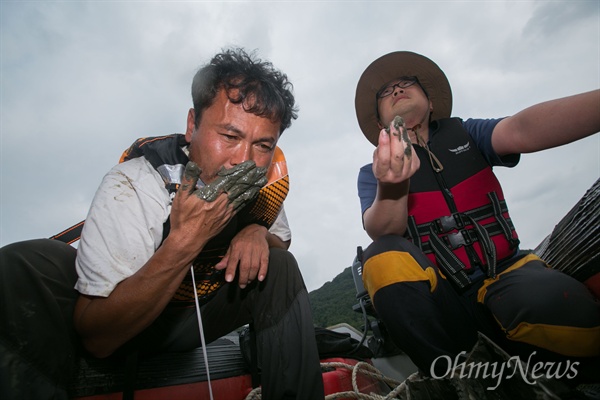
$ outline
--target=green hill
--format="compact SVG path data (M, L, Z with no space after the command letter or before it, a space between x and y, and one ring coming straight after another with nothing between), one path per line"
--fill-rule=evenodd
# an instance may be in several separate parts
M322 287L309 293L315 326L326 327L345 322L361 331L364 324L362 314L352 310L353 305L357 304L356 291L352 275L351 267L347 267L344 271L337 276L330 282L326 282Z

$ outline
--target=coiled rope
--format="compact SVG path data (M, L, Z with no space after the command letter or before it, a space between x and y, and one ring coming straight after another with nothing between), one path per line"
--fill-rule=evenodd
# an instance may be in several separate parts
M387 377L376 368L370 364L365 362L359 362L354 365L338 362L329 362L325 363L321 363L322 370L327 370L332 368L336 369L341 368L350 370L352 373L352 391L348 391L335 393L326 396L324 400L349 399L378 400L383 400L400 399L399 395L406 392L406 384ZM373 378L386 384L390 388L394 388L388 394L384 395L373 393L367 394L360 392L357 382L359 374ZM261 388L259 387L252 390L244 400L261 400Z

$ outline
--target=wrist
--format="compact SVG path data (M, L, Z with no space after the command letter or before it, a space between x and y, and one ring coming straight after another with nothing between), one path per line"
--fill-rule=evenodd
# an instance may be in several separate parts
M171 232L165 239L157 250L157 252L162 250L169 258L173 258L174 263L177 264L181 263L187 265L191 263L203 249L207 242L207 240L201 237L190 238L190 235L183 234L179 234L175 232Z
M249 233L255 234L258 235L262 235L266 238L268 233L268 229L265 226L257 224L251 224L244 228L243 230Z
M398 199L408 194L409 188L409 179L401 182L396 183L378 182L377 193L378 198L383 199Z

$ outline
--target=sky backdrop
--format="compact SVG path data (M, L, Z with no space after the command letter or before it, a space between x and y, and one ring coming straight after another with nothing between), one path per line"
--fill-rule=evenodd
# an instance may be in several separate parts
M430 57L445 71L454 92L453 116L483 118L508 116L539 102L600 88L600 4L599 0L535 1L206 1L1 1L0 245L33 238L48 237L85 218L96 189L105 173L117 162L121 154L137 137L183 133L191 102L190 85L194 72L222 48L239 45L269 61L289 75L300 111L297 119L278 142L286 154L292 187L285 206L293 234L291 250L296 255L309 290L318 289L352 263L357 247L371 243L362 228L356 180L359 167L372 161L373 146L365 139L356 123L354 97L358 77L373 60L395 50L410 50ZM496 168L524 249L536 247L600 175L600 134L567 146L521 157L520 165L512 169Z

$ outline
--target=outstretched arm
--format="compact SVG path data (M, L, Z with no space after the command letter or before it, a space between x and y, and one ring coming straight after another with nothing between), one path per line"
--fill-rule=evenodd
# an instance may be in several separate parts
M501 156L513 154L534 152L566 144L591 135L600 131L600 90L588 92L540 103L525 109L516 114L501 121L495 128L492 135L492 145L497 154Z

